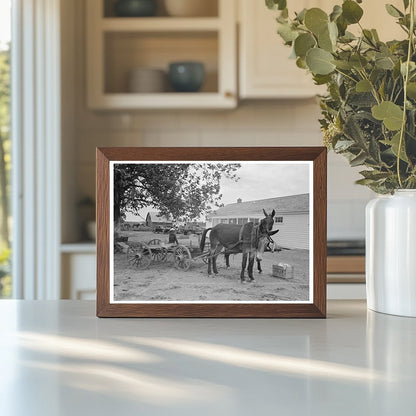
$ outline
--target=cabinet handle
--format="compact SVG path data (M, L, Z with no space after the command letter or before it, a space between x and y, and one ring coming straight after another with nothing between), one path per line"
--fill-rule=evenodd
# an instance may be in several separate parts
M234 97L234 93L231 91L225 91L224 95L225 95L226 98L232 98Z

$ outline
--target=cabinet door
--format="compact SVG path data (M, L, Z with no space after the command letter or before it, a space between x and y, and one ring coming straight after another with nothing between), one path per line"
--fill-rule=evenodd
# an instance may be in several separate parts
M277 12L268 10L263 1L249 0L238 0L240 24L239 77L240 98L303 98L326 92L324 87L318 87L314 85L310 75L296 66L295 61L289 58L291 51L283 42L277 34L277 24L275 20ZM384 3L379 0L366 0L361 5L364 10L364 16L361 23L364 27L377 29L381 39L385 41L396 38L401 39L404 34L391 16L387 14ZM304 8L319 7L329 13L335 4L342 4L342 0L299 0L289 5L291 11L299 11ZM402 0L393 0L388 2L395 5L400 9L404 8ZM349 27L350 31L357 34L361 31L357 24Z
M276 12L268 10L263 1L239 0L240 26L240 47L239 51L240 69L240 98L302 98L314 96L323 90L314 85L310 74L296 66L295 61L289 58L292 50L284 45L282 40L277 34ZM307 7L322 7L329 10L322 4L329 1L309 0L298 0L295 5L297 11Z
M64 299L81 300L91 300L95 299L96 283L96 255L92 253L65 253L62 257L62 284L63 292L62 294Z

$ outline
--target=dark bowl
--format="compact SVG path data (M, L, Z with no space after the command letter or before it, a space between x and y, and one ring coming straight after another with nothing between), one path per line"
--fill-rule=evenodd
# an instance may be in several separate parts
M118 0L114 6L115 14L120 17L146 17L155 16L157 12L157 4L156 0Z
M204 82L205 78L205 68L203 63L197 62L174 62L169 65L169 79L174 90L178 92L198 92L201 88Z

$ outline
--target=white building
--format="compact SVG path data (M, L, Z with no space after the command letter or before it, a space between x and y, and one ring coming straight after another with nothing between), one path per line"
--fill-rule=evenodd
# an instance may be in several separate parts
M277 243L281 247L293 249L309 249L309 223L310 219L309 210L309 194L299 194L290 196L243 202L239 199L237 203L229 204L218 209L208 217L207 227L212 227L220 223L241 224L249 222L257 222L264 218L263 209L270 214L274 208L275 212L275 221L273 229L279 229L279 233L275 234L273 238Z

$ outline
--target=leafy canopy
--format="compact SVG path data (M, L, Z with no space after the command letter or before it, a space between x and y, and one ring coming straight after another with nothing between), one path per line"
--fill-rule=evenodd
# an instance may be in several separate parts
M340 4L334 5L330 13L316 7L299 11L290 17L286 1L266 0L267 7L279 11L277 32L295 56L297 66L311 73L316 84L327 86L327 94L319 99L323 117L320 121L326 146L349 159L351 166L366 166L361 173L363 178L356 182L369 187L380 194L390 193L399 188L416 188L416 59L414 43L414 0L404 0L402 9L389 4L383 6L408 37L404 40L380 41L376 30L362 27L360 23L364 13L359 0L345 0ZM350 25L357 25L360 35L356 36L348 30Z
M158 210L162 215L171 216L176 220L185 220L190 221L198 218L214 206L218 206L222 196L220 192L220 181L224 177L237 181L238 177L236 173L240 166L239 164L202 163L164 164L115 164L114 169L114 218L116 222L124 218L127 212L138 213L141 208L152 207Z

